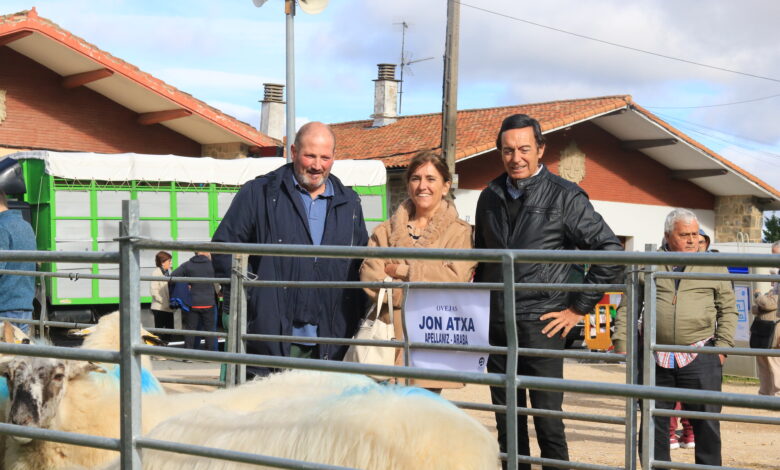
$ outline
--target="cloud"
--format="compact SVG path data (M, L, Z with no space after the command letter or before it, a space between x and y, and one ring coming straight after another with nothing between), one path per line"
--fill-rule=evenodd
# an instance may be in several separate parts
M780 190L780 155L776 154L772 155L762 151L747 149L740 146L733 145L719 149L720 154L778 190Z
M241 121L250 125L255 128L259 128L260 116L260 106L258 102L257 108L253 108L246 106L240 105L230 102L226 102L218 100L207 100L208 104L233 117Z
M690 106L737 101L780 93L780 84L688 64L567 35L475 9L469 5L649 51L763 76L780 78L780 31L775 23L780 15L780 3L761 0L709 0L704 8L700 2L660 2L656 0L615 0L520 2L513 0L463 0L461 11L459 87L459 108L466 109L614 94L631 94L640 105ZM285 71L285 25L279 2L270 2L257 10L250 1L228 2L193 0L186 2L163 2L147 0L76 0L67 3L51 0L38 0L39 12L96 45L208 102L233 103L242 120L256 121L253 114L264 81L282 81ZM365 119L371 114L377 62L399 63L402 20L410 24L405 36L407 57L435 59L413 64L405 74L403 112L409 114L440 112L446 3L399 0L380 2L345 0L331 2L321 15L296 15L296 101L298 114L329 122ZM780 154L780 105L780 98L743 105L714 108L657 111L765 144ZM24 0L3 0L8 12L30 7Z
M164 68L157 71L155 75L159 78L182 89L224 89L248 91L262 96L264 83L284 83L283 78L241 73L234 73L217 70L185 68Z

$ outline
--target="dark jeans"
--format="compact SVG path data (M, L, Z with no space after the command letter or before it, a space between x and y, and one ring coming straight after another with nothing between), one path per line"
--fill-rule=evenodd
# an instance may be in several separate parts
M564 425L561 418L535 417L533 419L538 444L541 450L541 457L562 460L569 460ZM534 320L517 320L518 347L563 350L565 339L557 335L551 339L540 333L547 321ZM557 358L518 356L518 375L563 378L563 359ZM563 393L537 390L528 390L531 406L535 408L561 411L562 407ZM530 456L527 416L518 416L518 430L517 441L518 455ZM507 426L505 413L495 413L497 426L499 444L502 452L506 452ZM506 355L490 355L488 362L488 371L494 373L506 373ZM504 387L491 387L491 396L493 404L506 405L506 395ZM505 346L505 333L491 326L491 344L498 346ZM518 407L527 407L526 389L518 388ZM531 464L519 463L517 469L530 470ZM543 466L543 470L557 470L558 467Z
M666 369L656 365L656 385L661 386L716 391L721 391L722 377L722 367L718 354L699 354L691 363L681 368ZM699 464L721 466L721 451L720 422L716 420L708 420L690 419L696 439L695 456L695 463ZM669 441L669 417L654 416L654 459L661 461L671 461ZM721 405L688 403L682 402L682 410L721 413ZM674 409L675 402L657 400L654 405L658 409ZM639 441L641 450L642 434L640 429Z
M189 312L182 311L182 321L184 329L190 330L209 331L216 331L216 311L214 307L206 308L191 308ZM189 349L199 349L200 341L201 337L187 335L185 338L185 346ZM217 337L205 337L206 351L217 351Z
M154 328L170 329L174 329L174 316L173 312L162 311L158 310L151 310L154 318ZM160 338L167 343L171 341L172 335L168 334L159 334Z

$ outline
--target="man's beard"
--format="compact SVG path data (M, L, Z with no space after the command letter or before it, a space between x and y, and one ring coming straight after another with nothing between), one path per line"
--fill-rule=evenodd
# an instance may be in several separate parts
M300 171L296 171L296 175L299 185L303 187L309 191L314 191L320 188L325 182L329 176L329 172L325 171L317 174L321 177L319 181L315 182L309 173L304 170Z

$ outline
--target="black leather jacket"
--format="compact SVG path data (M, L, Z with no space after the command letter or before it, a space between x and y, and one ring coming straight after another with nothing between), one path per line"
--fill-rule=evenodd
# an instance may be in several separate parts
M475 248L554 250L574 249L619 251L623 249L616 236L590 203L586 193L578 186L551 173L544 166L537 175L523 181L522 206L513 225L508 219L508 195L506 185L506 172L494 180L481 193L477 206L475 230ZM538 315L570 307L583 314L591 311L603 294L598 292L578 293L515 290L516 312L518 319L538 317ZM565 283L569 278L571 264L518 263L515 267L515 283ZM613 283L622 273L623 267L616 265L591 265L584 282L591 284ZM475 277L476 282L503 282L501 263L479 263ZM503 304L503 292L494 290L491 294L491 323L504 323Z

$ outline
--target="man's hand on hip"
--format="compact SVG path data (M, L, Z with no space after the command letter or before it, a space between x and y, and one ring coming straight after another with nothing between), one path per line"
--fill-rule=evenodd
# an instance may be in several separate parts
M550 320L542 330L542 334L544 334L551 338L561 331L561 336L564 337L569 333L569 331L584 317L570 308L564 310L556 312L550 312L545 314L540 317L541 320Z

